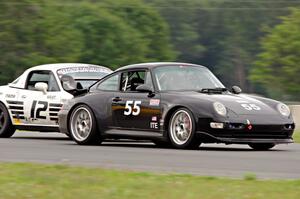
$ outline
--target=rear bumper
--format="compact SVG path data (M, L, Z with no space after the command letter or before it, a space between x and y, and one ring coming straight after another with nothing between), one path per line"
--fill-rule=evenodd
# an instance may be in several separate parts
M211 142L213 141L218 143L233 144L241 144L260 143L265 143L282 144L286 144L293 143L293 141L292 137L286 137L278 138L274 137L266 138L265 137L261 138L253 137L254 138L248 137L234 137L233 135L230 137L227 136L227 137L213 135L205 132L202 132L198 131L197 134L200 138L204 140L204 142Z

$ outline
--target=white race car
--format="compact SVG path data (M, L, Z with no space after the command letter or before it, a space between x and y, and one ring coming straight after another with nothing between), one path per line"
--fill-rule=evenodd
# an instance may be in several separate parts
M58 123L58 113L65 102L77 95L79 95L87 91L87 88L103 77L112 72L111 70L105 67L95 65L68 63L62 64L50 64L33 67L25 71L21 76L11 83L5 86L0 86L0 137L4 138L11 137L14 133L16 129L25 130L55 132L59 132Z

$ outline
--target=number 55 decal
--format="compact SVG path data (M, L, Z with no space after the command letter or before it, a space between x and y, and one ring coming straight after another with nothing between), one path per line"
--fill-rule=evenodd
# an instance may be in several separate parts
M253 110L257 110L258 111L262 109L258 106L254 104L241 104L241 106L245 109L250 111Z
M124 114L125 115L127 116L132 114L132 115L136 116L140 114L140 109L141 101L126 101L125 109ZM133 108L132 106L133 104Z

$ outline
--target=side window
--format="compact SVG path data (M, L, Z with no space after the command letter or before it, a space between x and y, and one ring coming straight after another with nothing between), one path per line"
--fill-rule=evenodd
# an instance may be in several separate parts
M48 91L50 92L59 91L59 87L55 78L55 77L52 72L48 71L34 71L29 74L28 79L26 85L26 89L31 90L35 90L35 84L40 82L45 83L48 85Z
M113 91L118 91L119 89L119 74L117 74L112 76L100 83L97 87L98 90Z
M152 89L154 89L152 80L151 73L150 72L146 72L146 74L145 83L143 84L145 84L151 88Z
M151 77L149 72L143 71L128 71L130 72L126 72L122 73L121 86L121 90L125 92L136 91L136 89L139 85L146 84L152 85L152 82ZM149 78L150 76L150 80Z

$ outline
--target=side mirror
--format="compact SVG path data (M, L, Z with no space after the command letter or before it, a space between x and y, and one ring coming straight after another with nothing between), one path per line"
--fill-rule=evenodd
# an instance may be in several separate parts
M64 90L68 91L72 91L76 90L77 86L77 84L74 79L71 76L65 75L61 77L62 86Z
M48 84L47 83L39 82L35 84L35 89L39 91L42 91L45 95L47 92L48 88Z
M242 89L241 88L237 86L233 86L231 90L232 92L232 93L236 94L240 94L242 91Z
M140 92L149 93L153 93L154 92L152 88L151 88L147 85L145 84L141 84L143 85L139 85L136 89L136 91Z

